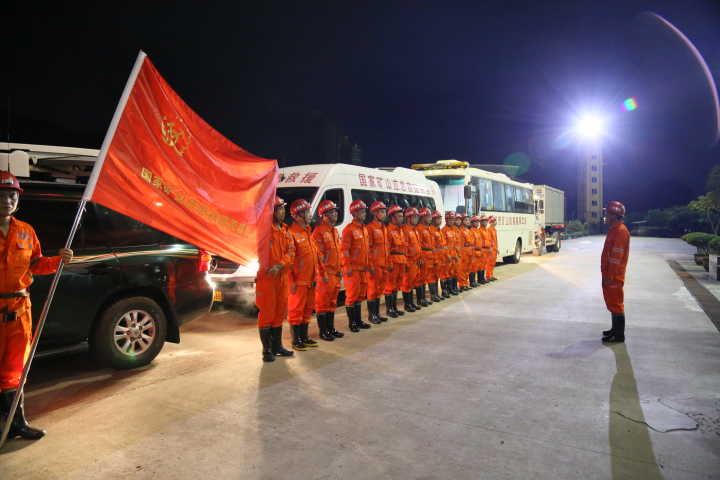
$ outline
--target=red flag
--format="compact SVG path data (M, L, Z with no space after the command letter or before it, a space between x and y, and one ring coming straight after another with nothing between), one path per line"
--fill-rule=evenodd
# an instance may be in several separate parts
M230 142L190 109L161 76L143 52L141 51L119 104L84 194L84 199L98 203L208 251L242 264L248 264L259 258L269 245L274 193L278 175L277 161L257 157Z

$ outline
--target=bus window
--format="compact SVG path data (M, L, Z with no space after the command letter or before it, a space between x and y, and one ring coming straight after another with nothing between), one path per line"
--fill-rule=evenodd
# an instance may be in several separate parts
M368 224L373 220L373 216L370 213L369 209L372 204L376 201L382 201L383 197L382 192L370 190L364 190L352 189L351 192L352 200L362 200L366 205L368 209L368 214L367 214L365 223Z
M534 214L534 208L532 194L532 190L524 188L517 189L522 192L522 200L523 208L525 213Z
M492 211L494 208L493 201L492 180L479 178L478 182L480 201L480 209L483 211Z
M518 211L515 205L515 194L514 196L515 187L508 184L504 184L505 194L506 211L514 212Z
M285 222L287 225L291 225L293 221L290 212L290 205L296 200L301 198L306 200L308 203L312 204L314 198L318 190L318 187L284 187L282 188L278 188L276 194L287 203L286 212L286 217Z
M338 216L337 225L342 225L344 218L345 209L344 202L344 193L342 188L335 188L324 191L318 205L325 200L331 200L338 206ZM321 221L316 209L313 215L312 222L312 226L318 225Z
M502 212L510 210L506 206L505 199L504 184L496 181L492 181L493 201L494 201L493 208L489 209L491 211L495 211Z

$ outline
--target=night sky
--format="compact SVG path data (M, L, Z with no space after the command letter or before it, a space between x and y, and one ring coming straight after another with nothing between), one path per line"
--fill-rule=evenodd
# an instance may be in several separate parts
M705 76L684 42L643 12L650 10L669 20L691 40L704 57L717 83L720 77L720 1L663 2L613 1L551 2L391 2L251 2L153 2L104 3L89 8L61 5L40 8L27 2L4 4L6 22L20 32L11 37L8 95L1 99L1 138L17 142L99 148L138 50L142 48L185 101L225 136L255 154L293 163L282 148L296 132L297 120L311 111L321 111L362 147L365 166L404 165L454 158L475 163L503 163L509 155L521 151L531 159L523 180L563 187L572 201L575 189L575 167L581 145L566 133L574 116L587 109L602 112L611 124L603 148L606 164L606 198L623 200L632 212L684 203L701 193L707 172L720 158L712 96ZM621 109L624 98L636 97L639 107L630 113Z

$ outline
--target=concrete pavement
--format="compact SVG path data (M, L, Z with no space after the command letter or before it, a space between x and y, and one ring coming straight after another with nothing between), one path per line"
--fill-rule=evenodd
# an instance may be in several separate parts
M523 258L520 264L501 266L496 271L500 281L357 334L346 332L345 338L267 365L260 362L260 345L252 320L232 313L210 315L185 329L181 345L169 345L150 367L128 373L94 369L82 355L38 361L27 395L29 415L50 434L37 443L14 440L0 453L0 478L51 479L144 478L173 479L219 478L458 479L661 479L720 479L720 335L693 296L670 267L667 260L687 258L693 251L679 240L633 238L626 289L627 343L603 347L598 338L610 322L600 294L599 259L602 237L588 237L566 242L559 254ZM337 322L347 330L339 309Z

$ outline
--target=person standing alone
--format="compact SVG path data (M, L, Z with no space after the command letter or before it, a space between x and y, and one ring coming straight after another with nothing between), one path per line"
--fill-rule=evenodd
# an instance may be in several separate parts
M613 343L625 342L624 287L625 275L629 254L630 234L623 221L626 211L625 206L617 201L610 201L606 208L605 222L610 226L607 234L601 258L602 287L604 299L607 307L611 314L612 328L603 332L602 342Z

